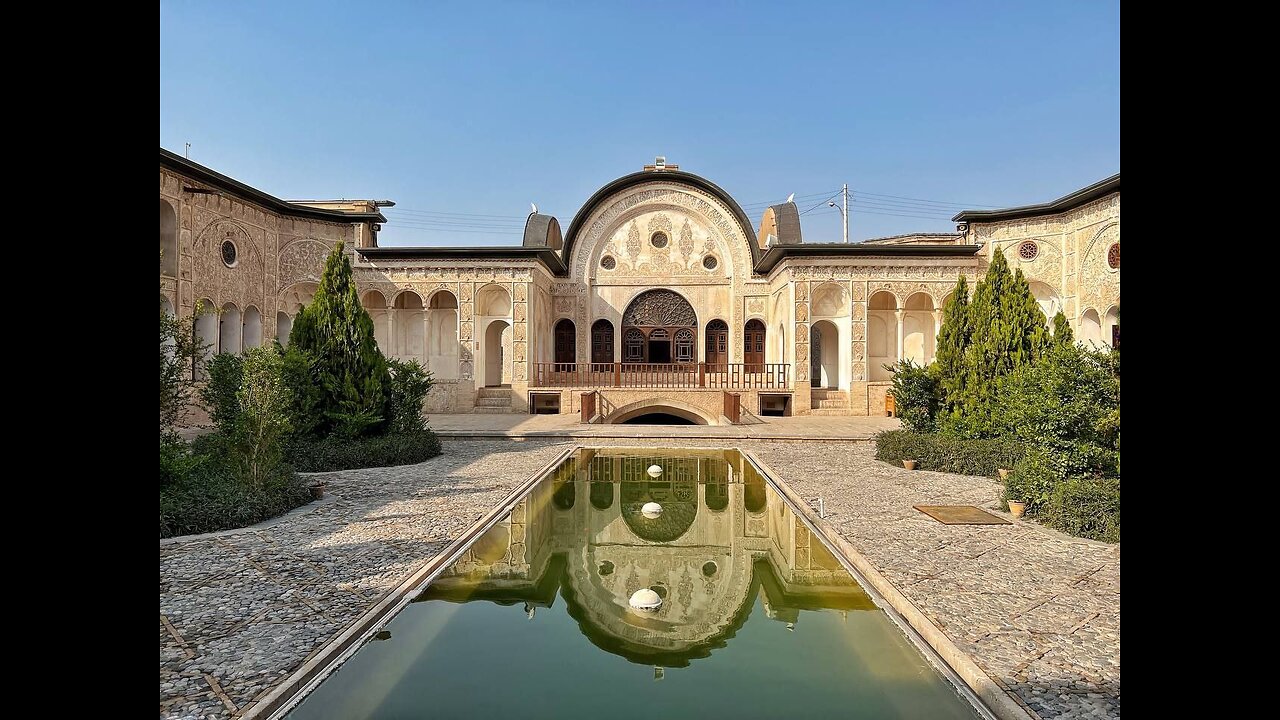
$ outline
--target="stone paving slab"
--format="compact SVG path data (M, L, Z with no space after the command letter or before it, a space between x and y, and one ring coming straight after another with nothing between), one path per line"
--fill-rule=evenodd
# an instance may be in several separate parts
M161 546L160 715L164 718L236 718L524 480L566 446L566 442L447 442L445 455L416 466L326 473L334 500L264 528L210 538L204 537ZM666 438L665 446L739 446L755 452L803 497L824 497L828 522L990 675L1035 713L1044 718L1118 718L1120 712L1119 547L1071 538L1026 522L1005 526L946 526L912 509L913 504L972 504L990 509L999 497L999 484L989 479L903 469L875 461L870 443L749 441L719 442ZM628 445L627 439L595 438L594 445Z

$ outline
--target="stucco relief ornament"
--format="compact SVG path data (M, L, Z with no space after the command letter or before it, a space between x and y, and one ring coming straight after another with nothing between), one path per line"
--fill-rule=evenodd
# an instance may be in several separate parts
M694 248L694 241L690 222L686 219L683 225L680 233L679 248L681 253L686 261L692 255Z
M639 228L637 222L633 220L630 225L626 244L628 252L628 259L633 267L637 266L642 244L641 233Z

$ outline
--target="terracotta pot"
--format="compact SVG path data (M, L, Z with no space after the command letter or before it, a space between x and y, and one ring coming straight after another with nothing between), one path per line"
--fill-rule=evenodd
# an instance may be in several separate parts
M1010 513L1012 514L1014 518L1019 519L1023 517L1025 512L1025 502L1009 500L1008 503Z
M1000 481L1006 481L1011 471L1006 468L998 468L997 470Z
M903 465L905 469L910 470L915 470L917 465L917 460L903 460Z
M314 500L323 499L326 486L323 484L311 485L310 488Z

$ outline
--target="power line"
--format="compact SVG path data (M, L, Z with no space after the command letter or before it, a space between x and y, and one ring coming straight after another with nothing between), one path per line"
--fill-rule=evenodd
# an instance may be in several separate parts
M798 214L802 216L806 214L830 201L842 192L838 190L833 194L811 207L804 211Z
M959 203L939 201L924 199L901 196L879 194L855 190L850 191L870 196L903 200L911 200L919 202L958 207L963 209L971 207L994 208L999 208L1000 206L985 205L973 203Z

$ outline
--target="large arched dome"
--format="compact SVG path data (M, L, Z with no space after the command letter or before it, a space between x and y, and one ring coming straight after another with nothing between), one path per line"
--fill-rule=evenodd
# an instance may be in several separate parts
M564 260L571 277L582 279L600 270L612 274L681 276L732 275L749 276L760 254L749 219L735 200L715 184L699 176L676 170L638 172L617 179L598 190L576 214L564 238Z

